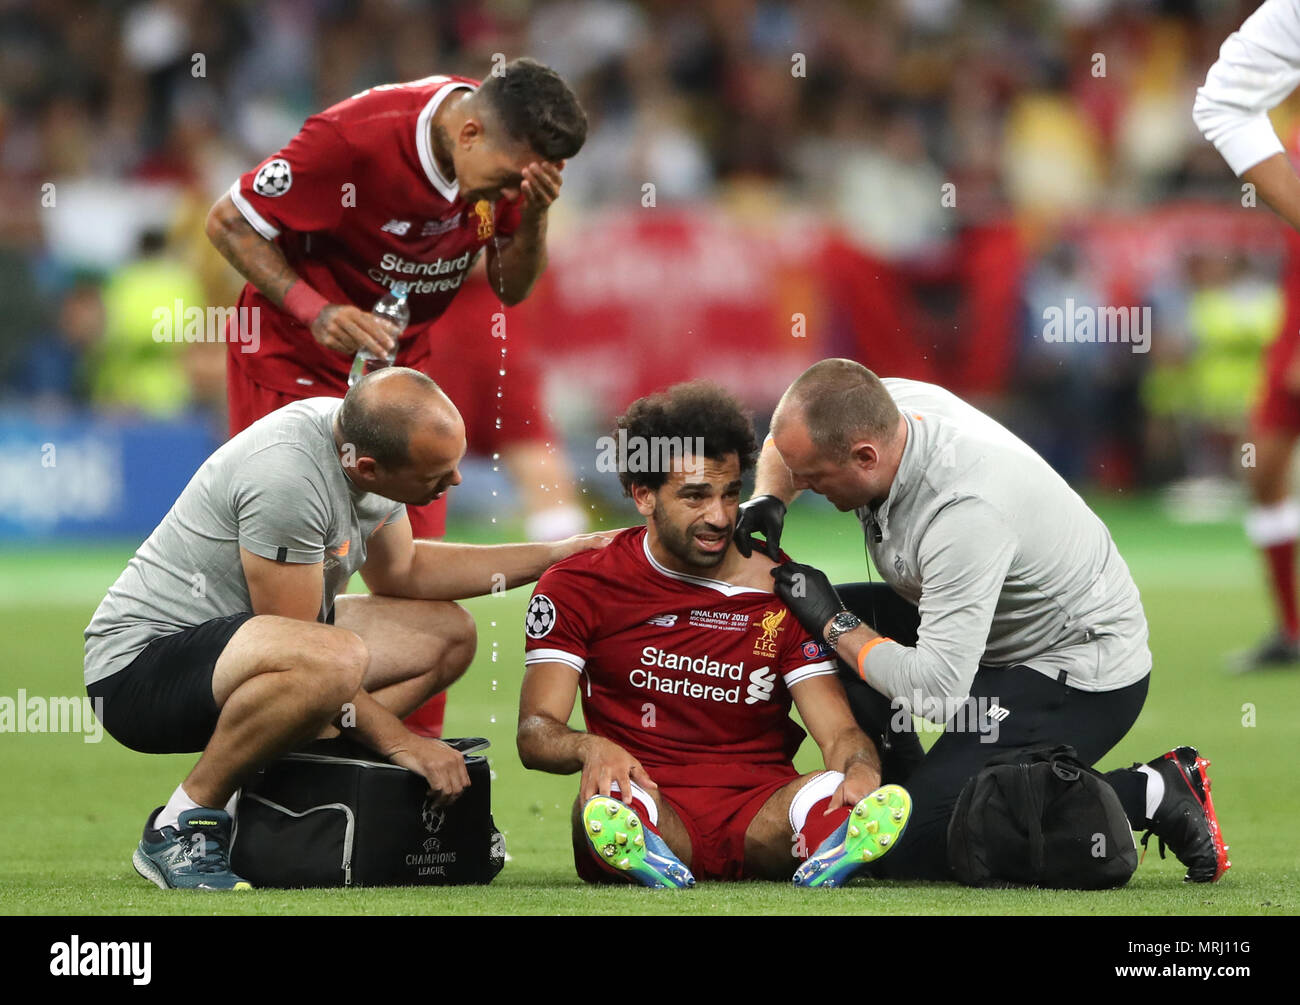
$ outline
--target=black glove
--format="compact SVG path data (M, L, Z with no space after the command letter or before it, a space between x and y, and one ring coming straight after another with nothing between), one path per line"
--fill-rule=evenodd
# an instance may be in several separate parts
M824 573L813 566L788 561L771 569L775 593L794 613L805 629L819 642L824 641L824 632L828 622L845 608L833 585Z
M750 558L755 547L774 561L779 559L779 544L787 507L783 501L773 495L759 495L740 505L734 536L737 549L745 558ZM762 535L766 542L758 546L751 536L756 533Z

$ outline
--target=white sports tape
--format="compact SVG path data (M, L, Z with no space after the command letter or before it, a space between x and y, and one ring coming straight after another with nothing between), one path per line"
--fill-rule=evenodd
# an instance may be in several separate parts
M809 813L814 805L821 800L830 798L846 777L838 771L825 771L812 778L800 788L792 800L789 811L789 820L794 833L800 832L803 828Z
M658 823L658 815L657 804L647 791L634 782L630 782L632 798L639 800L645 809L650 824L657 827ZM621 788L617 781L611 783L611 795L621 794Z

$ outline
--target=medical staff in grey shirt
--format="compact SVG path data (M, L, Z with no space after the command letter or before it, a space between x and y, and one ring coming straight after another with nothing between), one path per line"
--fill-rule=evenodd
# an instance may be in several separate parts
M400 720L463 675L476 650L473 618L454 601L533 581L554 561L606 543L606 535L585 535L554 543L484 546L413 540L405 504L427 504L458 484L466 443L464 425L454 405L429 377L408 368L388 368L362 379L343 399L317 398L294 403L264 417L221 447L205 462L108 592L85 632L85 681L107 731L127 747L147 753L201 752L198 762L165 803L150 814L132 862L139 873L162 888L241 889L249 885L229 869L230 805L240 781L268 760L317 736L346 735L425 778L441 800L455 799L469 783L463 756L446 743L411 733ZM371 593L342 594L358 571Z
M1041 743L1070 744L1092 765L1128 733L1145 700L1152 661L1140 595L1104 524L1039 455L998 423L940 387L909 380L880 378L853 360L829 359L813 365L790 386L778 406L759 463L754 497L742 506L735 537L743 554L758 546L775 558L787 505L806 488L860 520L870 558L884 582L834 586L820 570L791 561L773 570L777 592L807 628L837 652L856 717L881 749L885 781L906 783L915 801L909 829L877 873L886 877L947 879L947 825L961 788L995 753ZM1188 879L1213 882L1229 866L1209 796L1207 762L1191 747L1180 747L1146 764L1107 773L1135 830L1153 832L1188 868ZM944 732L926 755L913 729L912 713L945 725Z

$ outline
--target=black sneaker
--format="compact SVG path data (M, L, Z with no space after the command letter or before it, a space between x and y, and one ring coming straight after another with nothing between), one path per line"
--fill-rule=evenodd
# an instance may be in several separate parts
M1228 846L1223 841L1210 793L1211 782L1207 772L1210 762L1189 746L1181 746L1148 763L1149 767L1159 773L1165 782L1165 792L1142 840L1144 855L1150 837L1154 834L1158 838L1160 856L1164 859L1166 844L1187 868L1185 882L1216 882L1231 867L1227 857Z
M1237 653L1230 657L1229 667L1232 671L1241 673L1271 668L1300 667L1300 643L1280 630L1252 649Z

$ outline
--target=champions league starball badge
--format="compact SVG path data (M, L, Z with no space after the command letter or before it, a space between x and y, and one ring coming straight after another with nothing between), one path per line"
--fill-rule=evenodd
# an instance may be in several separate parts
M541 638L548 634L554 626L556 619L556 609L554 604L546 595L538 594L532 598L526 613L525 622L526 635L531 638Z
M292 185L292 172L289 164L284 158L277 158L268 162L260 168L254 179L253 188L258 194L268 197L277 197L286 193Z

